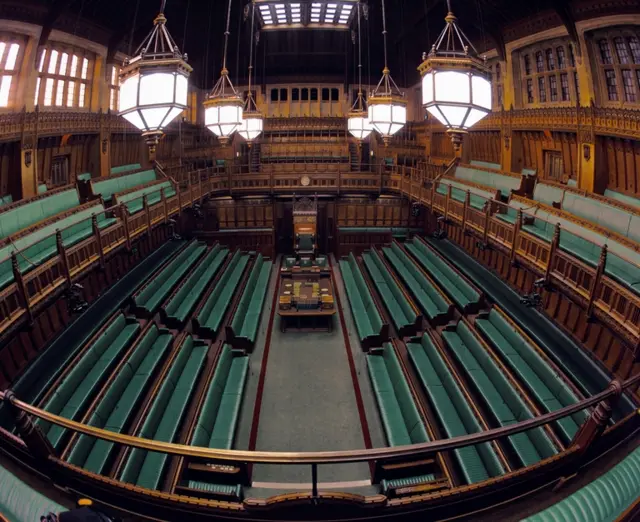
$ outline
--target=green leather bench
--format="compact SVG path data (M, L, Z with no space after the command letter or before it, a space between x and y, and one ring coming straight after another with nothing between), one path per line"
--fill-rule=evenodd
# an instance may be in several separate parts
M370 275L399 334L402 335L401 332L409 330L414 332L421 327L421 317L413 307L406 296L402 291L399 285L387 268L377 251L365 251L362 256L365 265Z
M240 250L236 250L226 269L207 298L204 304L197 314L193 321L196 329L200 334L213 337L219 329L241 279L249 260L249 256L245 254L241 254Z
M424 242L418 238L405 243L405 247L418 261L429 274L461 309L466 310L478 305L481 299L480 293L474 288L441 257Z
M513 191L519 190L522 182L521 178L508 176L494 172L490 172L483 170L465 166L457 166L454 175L455 178L461 179L496 189L501 191L502 195L507 196Z
M161 310L166 320L180 324L184 323L198 301L205 291L209 284L214 278L223 264L229 252L228 248L223 248L217 243L205 256L187 279Z
M31 201L27 200L22 204L13 208L4 211L0 211L0 239L8 237L30 226L68 210L72 209L80 204L79 196L75 188L71 188L48 196Z
M350 306L359 337L363 345L368 347L378 345L388 338L388 326L384 322L378 310L354 255L350 253L348 257L341 259L339 263Z
M81 348L87 344L96 333L114 314L137 287L145 282L154 271L174 255L178 249L184 245L184 241L166 242L146 258L144 263L140 263L128 272L89 306L90 307L72 323L45 349L13 384L12 388L18 398L28 403L37 404L42 400L42 396L49 390L62 371L70 366L71 362ZM13 418L7 415L7 410L0 403L0 426L6 429L11 429L13 425Z
M447 437L452 438L484 431L461 389L438 351L428 336L424 335L420 340L416 339L406 345L411 360ZM471 484L504 474L505 470L491 443L482 443L472 446L467 446L453 451L466 482Z
M469 164L473 165L492 169L497 170L501 170L501 164L497 163L483 161L477 160L470 160Z
M0 290L15 281L10 257L13 252L17 252L16 257L20 271L24 274L58 254L56 232L61 229L62 243L67 248L71 247L93 235L92 215L96 214L98 227L102 230L117 222L117 218L110 218L106 216L102 205L97 205L83 211L75 213L40 229L30 234L15 240L11 244L0 248Z
M347 233L368 234L376 234L391 233L392 237L405 238L410 234L423 232L423 229L415 227L386 227L382 226L378 227L356 227L345 226L337 228L339 232Z
M219 449L232 449L233 442L245 385L249 362L249 358L242 350L234 350L229 344L224 344L221 351L213 376L207 390L201 411L199 413L191 441L191 445Z
M562 188L552 185L548 185L542 182L538 181L535 186L533 194L533 199L546 205L551 206L557 206L561 203L564 196L564 191Z
M111 174L120 174L132 171L140 170L142 168L140 163L136 163L134 164L130 164L112 167L111 166L110 173Z
M368 369L386 436L389 446L400 446L427 442L430 440L413 398L412 394L392 345L386 342L381 349L377 349L366 356Z
M423 274L419 271L417 267L407 256L398 245L394 243L391 247L383 247L382 251L405 284L408 291L413 295L424 314L432 321L444 319L450 314L453 307Z
M188 334L179 348L173 363L147 413L141 429L135 436L166 442L173 442L177 435L190 399L194 391L208 351L208 345L205 341L195 340ZM136 448L130 451L119 480L149 489L158 489L161 485L161 481L166 463L170 456L166 454L148 451Z
M118 433L126 432L126 426L151 383L156 372L173 341L173 336L168 329L158 329L154 323L147 331L123 367L97 405L86 424ZM103 474L115 444L110 442L82 435L74 446L67 459L70 463L98 474Z
M194 240L187 245L180 254L147 284L143 288L133 295L133 302L137 310L145 313L148 315L153 315L158 307L180 280L188 271L204 254L207 248L206 244L201 243Z
M524 519L520 522L612 522L619 519L640 497L640 448L637 448L623 460L607 472L588 484L559 502L540 512Z
M270 260L263 258L262 254L258 254L244 289L242 296L235 312L230 327L227 326L226 336L228 341L235 345L238 342L248 348L252 346L257 335L260 318L269 282L269 277L271 272L272 264Z
M13 196L10 194L0 197L0 207L7 205L9 205L13 203Z
M534 347L514 329L500 313L492 309L486 318L477 318L475 323L478 328L490 341L507 365L519 378L545 412L551 412L576 403L580 400L562 378L557 374L536 351ZM571 416L565 417L556 422L557 427L565 443L570 443L582 424L588 417L588 413L583 410Z
M115 198L118 204L125 204L130 214L134 214L144 209L143 195L147 197L147 204L151 206L161 201L162 197L162 189L166 199L173 197L176 193L171 182L167 180L138 190L121 195L115 194Z
M438 184L436 191L440 194L447 196L449 192L449 186L451 186L451 197L458 202L463 203L466 201L467 191L470 191L469 200L470 205L477 210L483 210L487 202L495 199L496 194L495 191L493 193L479 188L466 185L448 179L442 178Z
M516 223L518 215L517 209L512 207L508 207L504 213L496 212L494 215L494 217L513 225Z
M75 420L79 418L102 385L107 381L117 363L121 360L123 354L138 334L140 329L140 324L133 319L127 319L123 314L119 314L107 327L104 331L73 365L53 393L41 407L48 412L70 419ZM41 427L54 448L59 448L66 432L65 428L39 420L35 422Z
M609 189L605 189L604 196L627 205L640 209L640 198L634 197Z
M187 484L188 488L201 491L216 497L226 498L231 497L242 501L242 486L239 484L227 485L229 484L216 484L194 480L189 480Z
M43 495L26 484L6 469L0 466L0 515L9 522L16 522L39 521L44 516L51 512L57 514L68 511L67 509Z
M92 193L95 195L101 195L104 201L110 200L114 194L157 180L155 170L151 169L125 175L121 175L105 179L95 178L91 180ZM112 169L112 174L118 174L125 171L115 172ZM136 169L140 169L140 165L137 165Z
M454 355L469 380L473 385L478 396L483 401L497 426L507 426L534 417L529 408L510 383L494 361L490 357L481 344L465 323L459 322L455 330L443 331L442 336ZM557 450L542 428L536 428L529 431L510 436L508 439L516 454L524 466L529 466L556 454Z

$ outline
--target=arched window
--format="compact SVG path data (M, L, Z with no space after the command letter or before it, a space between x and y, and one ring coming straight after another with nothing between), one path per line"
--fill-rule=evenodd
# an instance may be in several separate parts
M18 82L14 80L19 70L22 59L23 44L10 37L3 38L0 34L0 107L9 107Z

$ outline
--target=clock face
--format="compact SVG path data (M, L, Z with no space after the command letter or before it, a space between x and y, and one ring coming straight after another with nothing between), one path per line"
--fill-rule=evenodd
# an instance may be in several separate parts
M305 187L310 185L311 181L308 175L304 175L300 178L300 182L302 186L306 186Z

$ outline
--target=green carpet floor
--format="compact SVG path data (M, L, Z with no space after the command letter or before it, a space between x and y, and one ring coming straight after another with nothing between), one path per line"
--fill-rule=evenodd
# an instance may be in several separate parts
M491 300L497 303L542 347L548 347L547 354L560 366L579 376L582 383L583 392L595 395L607 387L611 378L601 364L555 325L539 311L520 304L519 300L520 296L495 274L483 266L472 257L450 241L427 238L428 242L478 285ZM635 410L633 404L627 396L623 396L614 410L614 418L619 419Z
M364 441L339 315L334 316L334 327L331 333L321 332L301 333L289 331L283 334L279 328L279 320L276 314L273 328L263 393L256 450L273 451L319 451L364 449ZM311 466L256 465L253 472L253 483L263 483L306 484L311 482ZM318 466L318 482L366 481L371 477L367 463Z

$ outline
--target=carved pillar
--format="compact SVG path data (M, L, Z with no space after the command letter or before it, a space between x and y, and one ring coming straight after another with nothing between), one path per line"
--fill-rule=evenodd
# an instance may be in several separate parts
M22 112L22 132L20 148L21 150L20 156L21 178L21 198L28 198L37 195L37 155L38 133L38 121L39 113L36 107L36 111L29 113L25 111Z
M622 393L622 385L620 381L615 380L610 383L608 388L616 392L612 397L597 404L591 415L582 425L574 437L570 446L578 446L581 452L585 452L590 445L603 433L611 417L612 409L619 399Z
M46 462L50 456L54 456L54 449L48 440L37 425L36 426L30 416L18 408L13 404L13 400L16 399L15 394L12 390L7 390L5 394L4 403L15 420L15 425L18 433L27 446L31 454L38 460Z
M100 125L98 151L98 156L99 176L108 176L111 172L111 130L109 124L111 120L102 110L100 113Z
M594 107L592 104L587 107L576 107L578 124L577 131L578 165L578 184L581 189L591 192L595 192L596 180L596 155L594 123Z

